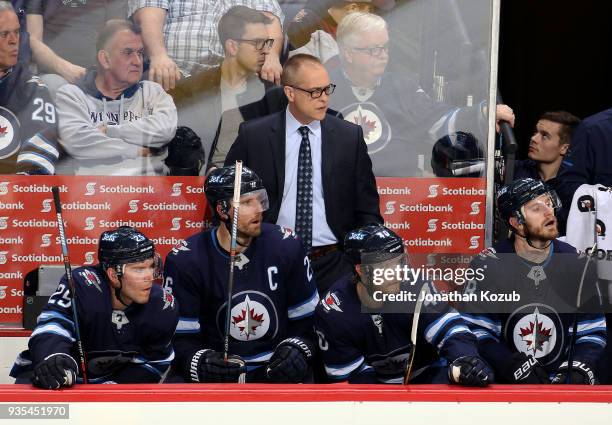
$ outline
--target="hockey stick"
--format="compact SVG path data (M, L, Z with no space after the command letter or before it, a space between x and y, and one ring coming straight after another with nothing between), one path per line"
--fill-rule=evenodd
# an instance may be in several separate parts
M421 289L417 298L413 315L410 340L412 345L408 364L403 381L403 385L408 385L411 376L416 352L418 325L421 309L425 298L425 294L429 292L428 287L428 283L426 282Z
M227 304L225 328L224 341L224 360L227 364L229 353L229 344L231 317L231 306L234 278L234 270L236 262L237 229L239 212L241 188L242 161L236 161L235 166L235 174L233 196L233 203L234 213L232 219L232 224L230 248L230 267L228 279L227 296ZM241 381L244 377L240 377Z
M581 279L579 285L577 294L576 307L576 311L574 315L572 327L572 334L570 338L568 350L568 371L566 377L565 384L571 384L571 370L573 366L573 362L576 340L578 317L578 310L580 309L581 301L581 296L584 282L589 264L595 253L597 248L597 238L595 243L591 249L591 253L587 254L587 258L582 273Z
M76 341L79 356L80 366L84 384L88 384L86 368L86 360L81 337L77 311L77 299L76 290L72 275L72 271L69 258L64 226L62 215L59 188L55 185L52 189L53 199L56 213L62 253L68 287L71 298L73 320L74 324Z

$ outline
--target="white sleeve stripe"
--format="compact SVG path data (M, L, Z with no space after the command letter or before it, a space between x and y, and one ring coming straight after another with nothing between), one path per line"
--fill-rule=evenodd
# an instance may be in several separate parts
M361 356L354 361L348 364L342 365L329 365L325 364L325 369L327 373L330 377L337 378L346 377L352 372L359 368L365 360L363 356Z
M496 341L499 341L495 336L491 335L488 331L484 330L473 330L472 332L476 337L478 339L484 339L488 338L492 339Z
M444 345L449 338L455 334L460 333L466 333L471 334L471 332L467 326L463 325L457 325L459 326L455 326L448 331L445 336L442 340L437 347L439 351Z
M57 160L59 157L59 152L56 147L51 144L38 134L36 134L30 139L26 142L26 146L31 145L54 156Z
M578 333L598 328L601 328L605 330L606 326L606 322L605 319L600 319L595 321L589 322L579 322L577 328Z
M576 344L591 342L600 345L604 347L606 346L606 340L598 336L594 335L587 335L589 336L584 336L579 338L576 340Z
M318 303L319 299L318 291L315 290L313 294L309 299L302 303L298 305L294 306L288 308L288 318L293 320L309 315L313 314Z
M473 316L466 314L462 314L463 319L469 322L487 329L493 332L495 337L501 335L501 324L498 324L487 318L479 316Z
M46 170L51 174L53 174L55 169L54 165L47 159L40 155L31 152L29 153L20 153L17 159L17 163L29 162L40 166Z
M52 323L37 327L31 335L31 338L37 335L45 333L53 333L65 337L73 342L76 340L72 336L72 334L65 329L60 326Z
M455 312L451 312L443 315L426 328L425 333L425 337L428 343L432 343L432 342L444 325L456 319L460 318L459 313Z
M55 318L64 321L72 326L74 326L74 324L72 320L64 315L58 312L54 311L45 311L47 312L42 312L37 319L37 324L39 324L44 321Z

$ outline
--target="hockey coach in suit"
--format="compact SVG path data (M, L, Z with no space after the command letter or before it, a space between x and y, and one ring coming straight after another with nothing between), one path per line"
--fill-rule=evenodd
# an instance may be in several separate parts
M288 60L283 70L282 83L288 102L287 110L241 124L237 138L227 156L226 165L242 160L262 178L271 204L263 220L294 229L306 246L320 293L326 290L340 275L351 272L351 265L344 256L340 243L348 231L363 224L382 221L376 184L361 127L327 114L329 99L335 88L327 72L318 59L311 55L298 54Z

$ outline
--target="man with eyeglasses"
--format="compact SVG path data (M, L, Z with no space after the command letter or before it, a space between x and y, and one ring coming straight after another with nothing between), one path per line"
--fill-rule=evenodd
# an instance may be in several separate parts
M163 160L167 157L167 145L175 135L177 124L177 112L172 99L159 84L149 81L141 81L143 70L144 48L139 31L132 23L122 20L110 20L99 34L96 45L98 67L90 71L74 85L66 85L60 88L57 94L57 102L60 119L60 142L72 161L75 174L94 175L164 175L168 172Z
M347 120L361 125L373 164L375 176L423 176L432 175L429 165L434 141L459 130L472 133L478 138L484 138L479 129L486 129L485 103L471 108L466 107L460 108L450 106L434 100L406 73L388 72L389 56L389 34L386 21L381 17L367 12L355 12L344 17L337 30L336 37L338 43L341 66L330 71L331 78L338 86L336 95L330 100L330 107L340 113ZM507 105L498 105L496 111L498 120L514 122L512 110Z
M268 192L270 206L264 217L265 221L294 229L309 253L319 293L326 291L333 282L343 275L352 272L352 265L343 254L341 244L346 233L355 227L374 222L382 222L376 185L361 127L326 114L335 86L331 81L327 72L318 59L311 55L299 54L288 59L283 71L282 82L288 102L286 110L241 124L238 135L226 159L227 166L240 158L261 177Z
M19 61L19 48L21 35L19 19L11 3L0 0L0 174L37 174L41 175L54 174L59 154L57 142L57 114L47 88L39 78L32 75L27 65Z
M233 6L244 6L263 12L271 21L267 26L269 37L275 40L274 46L263 67L262 76L265 80L278 83L282 69L280 58L283 46L282 24L284 17L282 10L276 0L128 0L128 14L142 29L144 42L150 61L149 78L161 84L165 90L173 89L179 79L196 74L219 64L224 56L224 46L217 33L218 24L222 16Z
M244 6L235 6L227 11L219 21L218 32L225 51L225 57L220 65L178 82L177 87L169 92L173 97L179 113L179 124L192 128L202 138L205 152L209 153L209 163L216 166L222 166L226 155L238 132L239 125L244 121L278 111L265 108L269 102L258 103L263 98L270 83L261 79L261 71L267 57L273 49L275 40L268 35L267 27L272 21L261 12Z
M525 384L597 384L600 376L597 366L606 345L607 331L597 283L596 263L589 255L577 254L573 247L557 239L558 235L556 214L561 206L556 193L540 180L521 178L500 189L497 196L497 211L512 232L512 236L485 250L472 261L470 268L481 271L482 277L465 283L465 293L474 295L475 302L464 303L458 308L478 340L479 354L494 368L497 382Z

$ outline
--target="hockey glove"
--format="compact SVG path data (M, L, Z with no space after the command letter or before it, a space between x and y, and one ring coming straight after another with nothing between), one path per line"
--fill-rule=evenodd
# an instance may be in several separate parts
M281 383L299 383L303 381L307 374L309 369L309 363L313 355L312 351L307 343L299 338L295 337L286 339L277 346L270 360L266 370L267 377L270 382Z
M246 364L238 355L230 355L227 362L224 361L223 353L208 349L197 351L191 360L190 375L193 382L224 383L237 383L242 374L246 374Z
M549 375L541 364L532 356L521 352L517 352L512 357L512 363L504 375L508 383L527 384L549 384L550 382Z
M32 382L34 386L44 389L51 389L56 390L62 387L71 387L76 381L78 365L75 359L69 355L64 353L55 353L48 356L34 368L34 372Z
M587 364L574 359L570 374L570 384L579 384L594 385L599 384L594 372ZM562 384L566 383L568 368L568 362L564 361L561 365L552 381L553 384Z
M467 386L472 386L485 387L494 381L494 373L487 363L481 358L477 356L464 356L456 359L449 365L448 372L449 379L451 383Z

